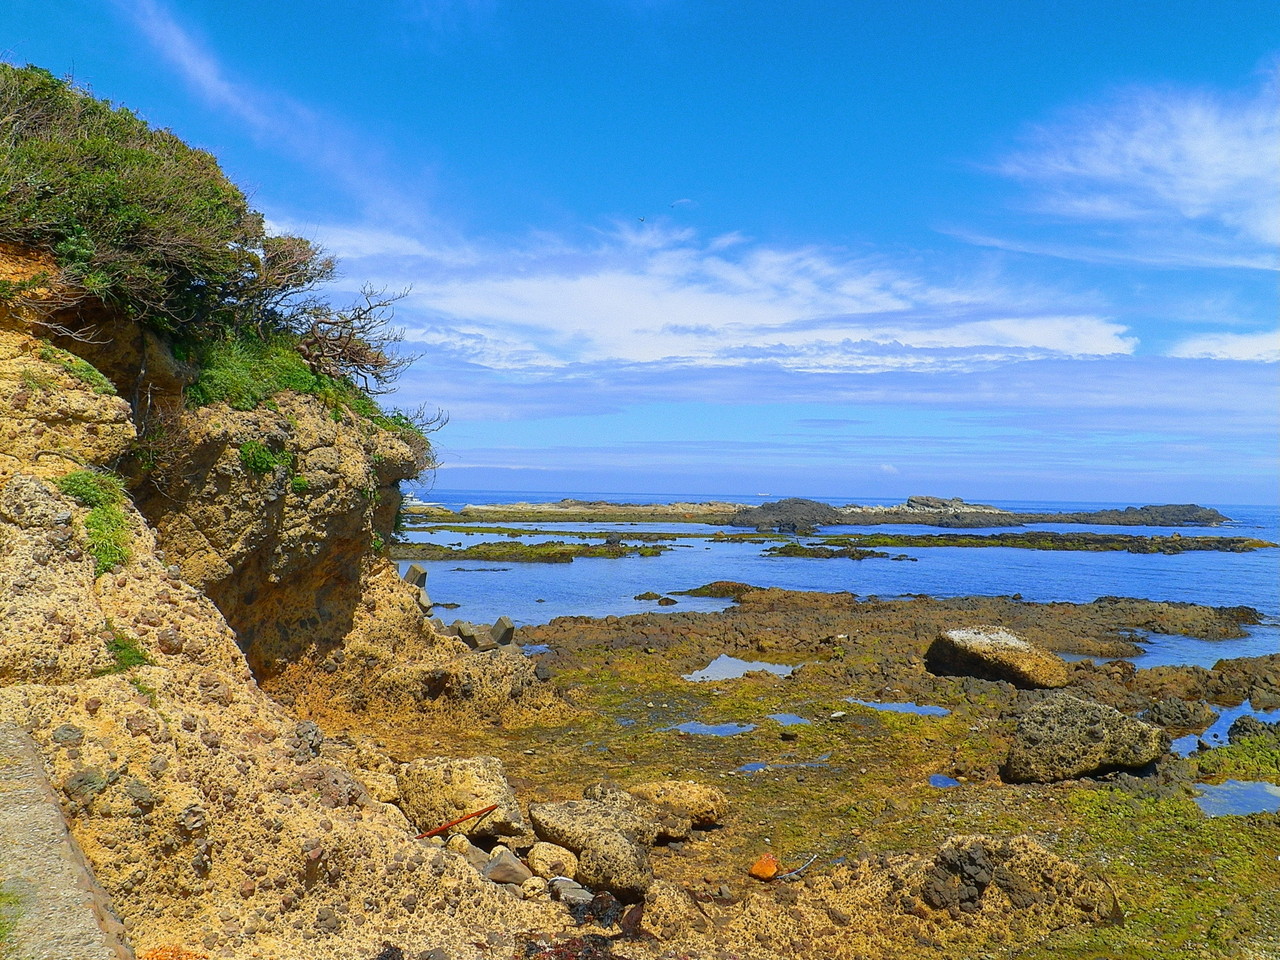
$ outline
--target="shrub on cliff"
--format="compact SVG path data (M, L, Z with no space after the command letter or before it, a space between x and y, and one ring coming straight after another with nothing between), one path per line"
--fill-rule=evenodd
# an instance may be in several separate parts
M331 306L315 290L334 276L335 262L306 238L267 235L263 218L221 170L212 154L190 147L169 131L154 129L130 110L99 99L40 68L0 65L0 240L27 245L51 252L68 289L84 291L154 329L183 338L238 340L250 335L266 340L285 332L311 371L333 378L349 378L364 392L385 390L409 360L389 349L400 337L387 323L396 296L366 288L361 301L343 309ZM23 291L8 283L0 296L21 295Z

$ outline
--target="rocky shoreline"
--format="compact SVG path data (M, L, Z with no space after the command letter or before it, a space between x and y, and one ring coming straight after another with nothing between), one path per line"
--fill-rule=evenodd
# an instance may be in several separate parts
M1268 955L1280 924L1277 814L1208 818L1193 797L1206 781L1276 781L1280 739L1271 720L1237 721L1225 741L1183 756L1168 749L1172 737L1204 734L1218 706L1280 707L1280 655L1233 660L1230 643L1258 621L1256 610L1107 598L1088 604L1030 604L1011 597L888 600L716 584L692 592L735 599L725 612L561 619L537 628L435 621L420 578L406 583L387 554L403 481L421 462L402 436L322 397L284 390L254 409L183 405L184 370L158 337L101 305L77 306L113 333L106 341L45 340L49 316L65 327L89 320L31 284L55 273L38 253L0 246L0 277L30 290L22 304L0 304L0 715L11 749L50 789L29 789L51 836L65 828L98 895L58 906L101 928L117 960L260 957L264 960L734 960L981 957L1017 948L1020 956L1160 956L1171 941L1195 956ZM35 955L46 947L28 837L12 817L0 826L0 945ZM1136 670L1127 661L1148 633L1193 635L1224 645L1215 667ZM134 441L148 425L125 395L165 407L168 448L153 434L144 459ZM747 662L745 673L701 679L724 656Z
M694 523L753 528L759 531L812 532L824 526L844 524L872 525L903 524L968 528L998 526L1020 526L1039 523L1094 524L1125 526L1218 526L1230 520L1218 511L1193 504L1132 506L1121 509L1064 513L1012 512L988 505L967 503L963 499L913 496L901 504L887 507L850 505L837 507L809 499L790 498L757 507L720 501L638 504L566 499L550 503L467 505L457 512L438 506L415 505L405 508L405 514L416 522L572 522L595 523L649 522Z

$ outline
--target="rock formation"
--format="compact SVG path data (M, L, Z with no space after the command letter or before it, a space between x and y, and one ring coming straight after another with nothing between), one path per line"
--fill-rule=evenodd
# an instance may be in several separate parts
M940 632L926 653L925 662L931 671L939 674L971 676L992 680L1005 680L1019 687L1036 688L1056 688L1066 686L1069 680L1067 665L1058 655L1039 648L1002 627L957 628Z
M1125 715L1105 705L1061 693L1028 710L1019 717L1003 772L1006 779L1015 782L1052 782L1123 769L1137 769L1155 761L1169 748L1169 738L1160 728Z

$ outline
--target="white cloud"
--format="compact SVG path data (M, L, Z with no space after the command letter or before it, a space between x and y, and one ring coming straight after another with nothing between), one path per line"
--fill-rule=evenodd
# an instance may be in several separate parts
M1273 362L1280 362L1280 329L1258 333L1246 334L1214 333L1191 337L1174 345L1169 352L1169 356L1181 358L1195 358Z
M1032 187L1031 209L1056 221L1107 227L1107 233L1094 232L1091 243L1057 242L1046 252L1088 260L1135 259L1140 262L1277 267L1276 247L1280 244L1280 112L1277 101L1277 70L1273 65L1256 88L1240 95L1166 87L1134 87L1120 91L1104 102L1078 108L1031 130L1028 148L1005 158L995 169ZM1017 240L999 244L1020 248Z
M413 287L399 314L411 340L448 347L486 365L667 361L705 366L765 359L794 370L954 369L995 360L1057 355L1086 356L1133 353L1137 343L1124 326L1087 308L1071 312L1060 293L1001 284L998 277L937 281L889 262L816 247L777 248L735 237L730 245L721 236L704 243L691 231L626 226L579 245L540 236L532 244L485 250L467 248L465 257L435 252L434 244L369 230L319 229L317 238L347 262L348 272L391 287Z

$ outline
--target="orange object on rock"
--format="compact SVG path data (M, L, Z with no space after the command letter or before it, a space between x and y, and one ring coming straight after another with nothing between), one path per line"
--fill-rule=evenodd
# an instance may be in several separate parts
M770 880L779 874L780 867L779 862L773 854L765 853L749 868L749 875L759 880Z

